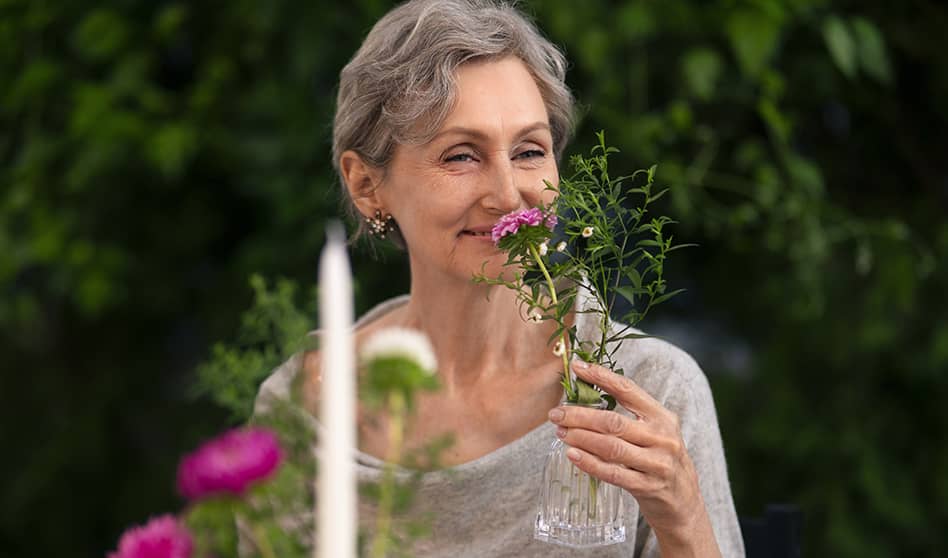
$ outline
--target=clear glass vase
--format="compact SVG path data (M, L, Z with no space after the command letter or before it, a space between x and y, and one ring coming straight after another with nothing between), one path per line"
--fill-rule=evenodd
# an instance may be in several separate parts
M566 456L567 445L557 438L552 444L544 470L535 525L535 538L541 541L576 548L604 546L624 542L627 537L623 514L622 489L590 476L576 467Z

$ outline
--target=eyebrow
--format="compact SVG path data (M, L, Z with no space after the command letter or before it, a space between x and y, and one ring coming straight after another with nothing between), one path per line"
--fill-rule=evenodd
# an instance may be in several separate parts
M476 138L482 141L488 139L488 134L478 129L461 126L452 126L437 133L432 139L432 141L442 136L450 134L455 134L464 135ZM515 135L522 136L541 129L551 131L548 122L538 121L521 128Z

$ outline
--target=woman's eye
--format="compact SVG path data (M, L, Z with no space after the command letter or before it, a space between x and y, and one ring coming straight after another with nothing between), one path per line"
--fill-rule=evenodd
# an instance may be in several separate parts
M527 150L520 153L515 156L515 158L524 159L543 157L546 155L544 151L536 149L531 150Z
M469 153L459 153L457 154L451 155L445 158L445 162L466 162L473 161L474 159L473 155Z

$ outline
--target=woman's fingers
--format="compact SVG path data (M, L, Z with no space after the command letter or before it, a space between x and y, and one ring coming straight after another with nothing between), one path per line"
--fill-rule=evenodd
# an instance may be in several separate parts
M560 427L557 432L558 436L568 445L594 455L606 463L614 463L627 468L654 475L666 475L670 467L666 454L651 451L611 435L580 429L569 429Z
M639 416L647 419L665 413L664 407L649 394L631 380L608 369L598 365L577 360L572 362L572 368L578 377L598 387L615 398L617 403Z
M655 444L658 438L647 425L629 416L614 412L609 412L597 409L566 405L554 408L549 414L551 422L569 429L584 429L620 438L628 442L643 446L650 446Z
M628 468L616 463L608 462L591 453L575 447L571 447L567 451L566 455L577 467L592 476L624 489L635 495L646 491L650 491L654 482L653 477L643 472Z

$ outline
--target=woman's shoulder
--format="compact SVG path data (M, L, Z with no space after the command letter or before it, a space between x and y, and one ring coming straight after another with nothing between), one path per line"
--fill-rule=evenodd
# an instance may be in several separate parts
M273 370L260 386L254 406L254 414L264 413L272 407L275 401L290 401L294 399L294 391L299 389L301 402L310 412L315 413L318 402L318 396L322 378L320 349L316 348L311 350L301 351L292 355ZM380 328L384 328L388 320L398 312L408 300L407 294L384 301L377 305L360 317L353 326L357 347L360 341ZM321 330L313 330L307 334L318 346Z
M301 372L308 367L318 366L318 351L302 351L292 355L288 359L271 371L261 384L258 390L253 409L254 415L261 415L272 409L275 403L294 400L294 390Z
M670 341L658 337L626 338L617 350L614 357L617 368L621 368L623 373L669 409L681 414L686 411L694 411L693 407L703 408L709 406L713 411L713 402L707 378L696 360L687 352ZM636 329L635 333L643 334Z
M630 330L637 335L641 335L645 337L624 339L616 352L616 359L635 370L637 374L650 377L654 376L671 381L689 383L706 379L697 361L690 354L669 340L655 336L651 336L638 330Z

